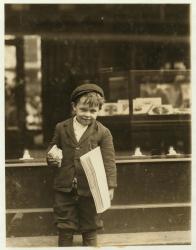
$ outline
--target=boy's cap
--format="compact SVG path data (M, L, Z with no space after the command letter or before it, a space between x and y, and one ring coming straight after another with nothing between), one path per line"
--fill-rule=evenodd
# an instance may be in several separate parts
M104 97L104 93L102 88L95 84L90 84L86 83L88 84L83 84L77 87L74 90L71 95L71 101L75 101L78 97L83 95L87 93L93 92L97 92L98 93L103 97Z

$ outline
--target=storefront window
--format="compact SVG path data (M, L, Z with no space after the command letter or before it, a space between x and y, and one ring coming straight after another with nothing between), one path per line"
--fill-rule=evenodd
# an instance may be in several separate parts
M16 86L16 47L13 45L6 45L5 48L5 114L6 128L9 130L17 130L18 128L18 118L17 120L18 112L16 102L16 92L15 94Z
M138 148L146 155L165 155L169 154L169 150L173 148L182 155L186 154L190 154L190 131L191 97L190 70L184 69L138 70L133 70L121 72L115 72L111 71L103 76L106 95L107 93L106 103L99 119L111 130L114 136L115 148L119 151L128 151L137 155ZM123 127L123 131L119 130ZM178 65L182 65L180 62ZM125 108L123 109L123 104Z
M6 144L6 158L21 158L26 150L30 151L33 157L37 157L39 149L43 147L43 136L42 121L43 117L42 112L42 91L41 82L42 78L41 67L41 41L40 36L32 35L26 35L21 37L9 36L5 36L5 100Z
M101 112L100 110L99 116L112 116L116 115L119 116L125 115L129 115L129 99L128 92L129 94L128 87L128 81L127 72L117 72L113 74L110 74L110 76L108 76L107 85L107 98L106 102L103 106Z
M41 130L42 128L42 113L41 90L41 50L40 46L41 42L39 36L25 36L24 39L24 59L25 81L25 96L26 118L26 126L27 130Z
M158 15L161 6L157 6L156 17L151 16L145 6L97 6L95 16L90 6L84 9L79 6L65 6L51 5L36 6L32 5L22 6L8 5L5 9L5 31L6 35L5 54L5 73L6 145L7 149L6 158L21 158L27 149L33 158L44 158L46 149L54 132L55 124L71 116L70 96L74 88L84 82L98 83L103 89L106 99L98 118L104 125L110 129L114 139L115 149L119 151L133 151L138 146L144 146L146 151L163 146L158 152L166 152L169 146L179 145L181 152L190 152L190 145L188 136L190 129L191 98L190 91L190 61L189 8L184 8L184 19L180 25L177 16L168 19L166 8L161 9L165 15ZM43 10L49 14L41 16ZM134 13L141 13L139 19ZM6 34L19 34L11 37ZM20 25L22 19L25 25ZM21 152L15 152L19 147ZM148 19L144 18L148 12ZM116 15L119 11L120 15ZM17 142L14 146L13 142Z
M138 71L130 71L130 77L132 81L132 86L138 86L138 91L135 92L133 97L133 114L136 115L142 114L153 115L159 115L182 114L190 114L191 101L190 86L190 71L183 69L185 70L168 70L144 71L146 70Z

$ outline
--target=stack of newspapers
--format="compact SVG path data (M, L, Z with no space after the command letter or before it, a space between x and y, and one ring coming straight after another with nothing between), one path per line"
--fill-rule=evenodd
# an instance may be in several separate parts
M94 200L97 213L101 213L108 209L111 205L110 197L108 187L106 175L103 161L101 152L100 147L97 147L94 149L82 156L80 158L81 163L87 178L92 195Z

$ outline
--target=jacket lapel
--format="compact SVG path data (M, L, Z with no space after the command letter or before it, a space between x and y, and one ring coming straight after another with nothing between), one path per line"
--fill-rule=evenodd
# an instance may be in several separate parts
M70 143L71 141L74 146L79 143L76 141L78 140L76 140L73 128L73 118L69 118L71 119L66 120L64 125L65 127L65 131L69 138L70 138Z
M96 120L93 120L92 124L90 125L89 126L80 139L79 141L79 143L76 139L73 127L73 118L69 118L71 119L66 120L64 124L65 127L65 131L68 136L69 136L70 140L70 141L73 145L74 146L75 146L82 143L84 141L94 132L97 128Z

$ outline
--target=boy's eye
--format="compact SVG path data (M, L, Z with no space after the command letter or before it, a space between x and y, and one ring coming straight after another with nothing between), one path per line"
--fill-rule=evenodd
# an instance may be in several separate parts
M81 111L85 112L89 111L88 110L84 108L80 108Z
M89 111L92 113L96 113L100 110L98 108L94 108Z
M98 111L95 109L91 109L89 110L85 108L80 108L80 111L85 112L91 111L89 112L92 113L96 113Z

